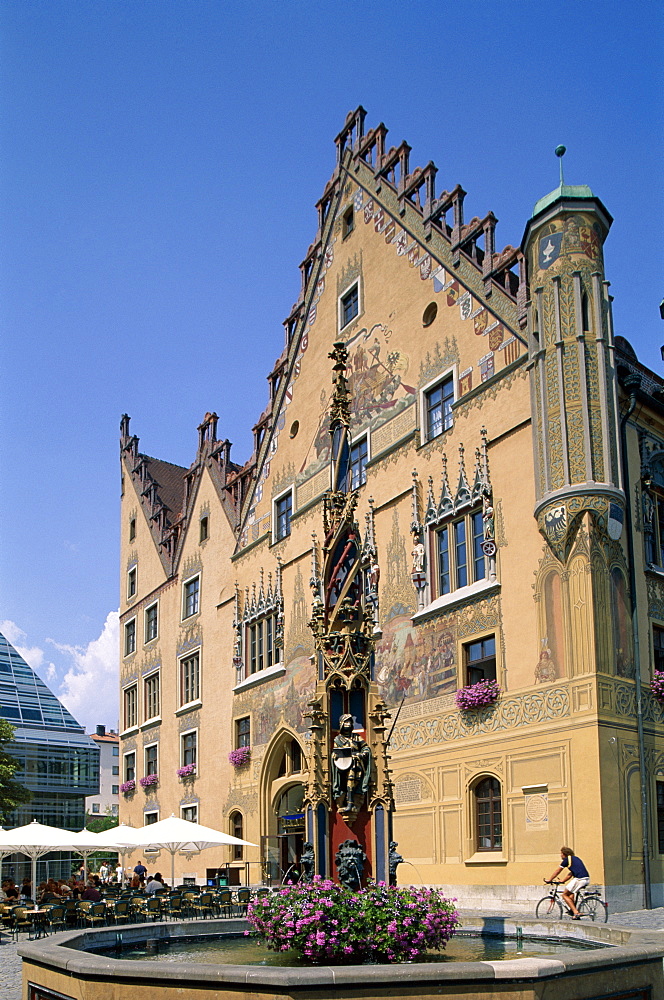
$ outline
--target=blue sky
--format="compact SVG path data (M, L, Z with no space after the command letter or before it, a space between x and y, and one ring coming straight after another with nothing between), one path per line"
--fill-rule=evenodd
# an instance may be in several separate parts
M463 184L468 218L492 210L498 218L497 247L519 243L534 202L559 181L555 145L566 144L565 180L590 185L616 219L605 248L617 332L630 339L642 360L660 374L662 274L662 5L658 2L488 0L347 2L139 0L0 1L0 233L0 313L4 368L2 403L2 586L0 610L7 634L85 726L116 725L119 468L117 427L125 410L146 453L187 466L194 459L197 426L207 409L220 413L219 433L232 439L234 460L245 461L251 450L251 429L267 402L266 376L283 347L283 321L298 295L300 262L316 232L315 204L334 168L334 139L349 109L364 104L368 128L384 120L393 145L405 138L413 148L410 168L435 160L438 191Z

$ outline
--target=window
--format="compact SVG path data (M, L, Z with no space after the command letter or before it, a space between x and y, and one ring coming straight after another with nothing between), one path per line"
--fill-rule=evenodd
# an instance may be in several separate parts
M112 775L115 776L119 776L119 765L113 765L112 768Z
M181 808L181 818L187 821L194 823L198 823L198 805L191 805L189 806L185 806Z
M158 744L152 744L144 748L145 760L145 776L154 775L158 775Z
M201 517L200 521L199 534L199 541L202 542L208 539L209 535L209 518L206 514L206 516Z
M292 505L292 489L276 500L274 505L275 519L275 529L274 534L275 542L289 535L291 531Z
M194 730L181 735L181 766L197 765L197 731Z
M231 835L239 839L244 839L243 820L243 815L239 812L234 812L230 818ZM243 845L233 845L233 854L232 856L234 861L243 860Z
M136 756L135 752L130 752L124 755L124 781L136 780Z
M117 803L112 803L111 806L111 815L114 816L118 816L119 814L119 807Z
M366 467L368 456L368 438L365 436L351 446L350 459L351 489L356 489L366 483Z
M252 674L275 665L279 661L280 651L276 644L277 615L269 615L247 626L247 644L249 673Z
M436 531L435 536L437 571L437 596L441 596L485 578L485 559L482 546L484 541L484 530L482 512L478 510L445 525Z
M119 793L119 785L112 785L112 794L114 795L118 795Z
M654 669L658 671L664 671L664 628L653 624L653 661Z
M237 720L235 724L235 748L248 747L252 744L251 743L250 717L247 716Z
M454 378L450 374L424 393L424 424L426 431L426 440L431 440L451 428L453 424L452 405L454 398Z
M112 756L115 757L119 757L119 746L115 744L112 748Z
M345 239L354 229L354 210L352 205L344 214L342 220L342 224L343 238Z
M158 672L151 675L144 680L144 697L145 719L151 719L158 717L160 713L160 677Z
M486 638L472 642L464 646L464 656L467 684L474 684L486 680L496 680L496 663L495 636L487 636Z
M476 814L476 824L477 836L476 847L477 851L502 851L501 789L499 781L491 776L479 781L474 790Z
M197 576L185 582L183 588L183 619L188 618L198 613L199 609L200 581L200 577Z
M92 804L92 813L96 814L100 812L100 803L96 802Z
M150 825L154 824L158 822L159 814L158 810L153 812L148 812L144 813L144 825Z
M342 329L355 318L359 312L359 291L357 283L345 294L340 298L340 325Z
M126 623L125 627L124 655L127 656L133 654L136 649L136 620L134 619Z
M145 610L145 642L147 643L157 638L158 632L158 604L155 603Z
M664 854L664 781L656 781L656 797L657 819L658 850L660 854Z
M137 587L137 570L135 566L128 572L127 591L127 598L129 600L136 595Z
M136 518L131 518L129 522L129 542L134 541L136 537Z
M197 653L180 661L180 702L182 706L199 700L200 694L200 678L199 653Z
M137 688L135 684L133 686L124 690L124 728L129 729L137 726Z

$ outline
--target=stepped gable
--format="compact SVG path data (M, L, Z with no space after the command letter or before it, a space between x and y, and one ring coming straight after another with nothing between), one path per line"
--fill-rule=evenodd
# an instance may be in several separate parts
M275 426L284 406L285 393L292 382L325 257L338 218L345 184L350 178L371 200L371 205L386 212L417 244L431 271L443 266L463 290L468 292L501 322L514 338L525 346L527 286L525 258L521 248L508 244L501 250L496 250L496 216L491 212L465 221L464 204L467 193L459 184L436 195L437 168L433 161L410 170L411 147L404 141L388 150L386 140L388 130L382 122L365 133L366 110L361 106L347 114L344 126L334 140L337 148L337 164L316 206L318 221L317 232L300 265L301 285L298 297L284 323L286 345L270 376L270 403L254 428L255 464L243 477L237 528L238 541L236 551L242 550L241 535L251 513L255 491L270 455Z
M207 468L231 527L235 530L238 519L239 508L246 491L246 484L253 468L253 459L243 467L230 461L231 441L216 439L218 416L208 411L198 429L198 446L195 461L187 468L152 457L138 451L139 437L129 434L129 415L123 415L120 427L122 464L131 478L165 572L170 576L176 572L183 543L195 504L199 484L203 469Z

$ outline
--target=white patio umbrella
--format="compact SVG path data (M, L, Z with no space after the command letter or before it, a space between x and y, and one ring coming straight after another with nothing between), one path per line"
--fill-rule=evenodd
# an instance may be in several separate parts
M171 885L175 882L174 869L175 854L179 851L196 851L219 846L229 845L258 846L214 829L176 817L172 814L169 818L133 831L136 835L135 846L163 849L171 853Z
M34 819L32 823L12 829L0 831L0 851L11 853L22 853L32 859L31 874L33 897L36 891L36 863L38 858L53 851L72 851L82 854L84 850L91 851L100 849L98 842L92 840L97 836L85 830L81 833L63 830L39 823Z
M135 828L123 823L116 827L111 828L96 835L104 849L117 851L121 858L122 868L122 873L121 884L124 885L125 877L125 856L133 851L137 845L135 837L140 832Z

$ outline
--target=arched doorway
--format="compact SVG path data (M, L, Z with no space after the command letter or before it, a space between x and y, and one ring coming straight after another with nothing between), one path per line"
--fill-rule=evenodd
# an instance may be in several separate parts
M299 865L304 841L305 821L303 806L304 787L301 783L289 787L279 795L276 807L280 860L283 881L287 881L297 873L299 878Z
M281 882L289 874L295 881L299 873L299 863L305 838L305 820L303 807L305 770L306 764L302 746L292 731L284 730L274 738L265 756L261 778L262 790L262 855L264 875L274 882Z

